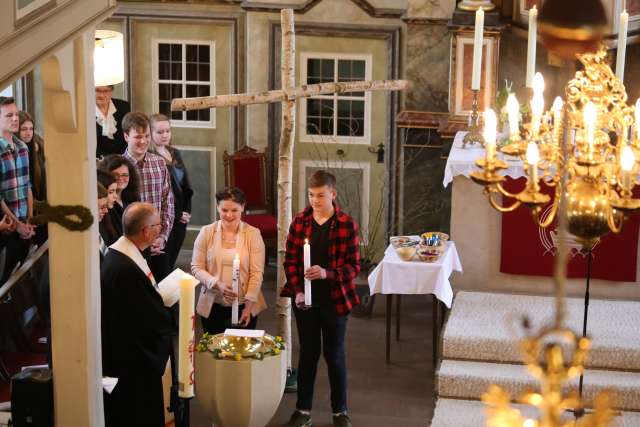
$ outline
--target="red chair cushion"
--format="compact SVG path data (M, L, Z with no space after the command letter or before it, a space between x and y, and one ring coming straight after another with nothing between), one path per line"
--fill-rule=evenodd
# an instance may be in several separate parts
M260 158L242 158L233 160L233 182L235 186L239 188L245 193L246 199L246 207L249 209L265 205L265 198L262 181L263 177L262 162Z
M277 237L277 220L275 216L266 214L251 214L247 215L244 215L244 221L249 224L259 229L261 232L263 239L272 238Z

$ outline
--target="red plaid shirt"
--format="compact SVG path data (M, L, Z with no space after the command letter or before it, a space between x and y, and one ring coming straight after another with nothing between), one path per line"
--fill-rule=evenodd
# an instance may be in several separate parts
M326 279L331 283L331 296L336 312L340 315L344 315L350 312L352 308L360 303L353 281L360 270L360 262L358 232L358 227L355 221L348 215L340 210L338 206L335 206L335 214L331 219L329 238L329 266L326 270L327 275ZM304 274L303 247L305 239L310 238L312 231L313 211L311 207L307 207L304 211L295 216L291 224L287 238L284 266L287 281L281 292L281 296L295 298L295 294L304 292Z
M147 153L142 161L138 161L129 153L128 148L123 155L135 165L140 177L141 185L140 198L142 202L146 202L155 206L161 216L162 230L160 234L166 242L172 229L174 221L174 198L172 193L170 176L164 159L158 155L151 153Z

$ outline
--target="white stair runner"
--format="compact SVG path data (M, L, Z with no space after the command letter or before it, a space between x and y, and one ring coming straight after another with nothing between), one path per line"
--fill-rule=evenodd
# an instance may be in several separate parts
M479 400L490 384L497 384L506 389L514 399L527 389L539 389L539 383L526 371L518 346L523 334L521 319L526 314L534 331L551 322L554 310L554 298L548 297L469 292L458 292L443 335L442 362L437 374L437 390L440 397L437 402L432 423L432 427L478 427L484 425L484 406ZM588 407L597 393L604 390L613 390L617 407L625 411L616 421L620 427L640 427L640 302L590 300L588 331L592 344L585 373L583 400ZM582 331L583 299L567 299L567 318L564 324L578 334ZM577 389L578 378L567 385L567 389ZM533 416L536 409L525 407L525 414Z
M438 373L438 395L447 398L478 399L488 388L490 384L498 384L511 394L513 400L529 389L539 390L539 383L534 377L530 375L524 365L519 365L465 361L443 360ZM640 373L598 370L586 370L584 378L583 399L585 405L590 406L596 393L606 390L615 390L616 406L625 410L633 410L640 411ZM578 389L578 379L576 378L568 384L567 391Z
M431 427L481 427L485 426L485 413L486 407L482 402L441 398L437 402ZM636 427L640 426L640 413L630 412L624 412L619 416L615 420L617 427ZM528 417L534 417L536 414L536 410L529 406L514 404L513 407L520 409L523 414ZM568 413L567 417L573 416Z
M518 339L523 336L519 321L525 313L529 318L534 331L552 318L554 310L554 299L550 297L529 296L468 292L458 292L443 337L443 358L485 360L489 361L521 363L522 359L518 349ZM592 344L586 367L608 368L640 371L640 302L592 300L589 307L588 331ZM578 334L582 332L583 310L583 299L568 298L567 303L567 318L565 325Z

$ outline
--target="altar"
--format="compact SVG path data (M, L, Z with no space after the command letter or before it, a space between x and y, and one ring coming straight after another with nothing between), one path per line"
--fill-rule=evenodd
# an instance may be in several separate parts
M473 160L484 157L484 149L476 145L461 148L465 132L457 132L445 168L443 180L443 188L452 185L451 216L451 238L455 241L459 255L465 262L465 274L456 276L452 283L455 291L463 290L508 292L512 293L548 295L553 292L553 283L550 277L505 274L500 272L502 214L492 208L483 192L483 188L467 178L471 172L478 169ZM591 280L591 294L596 297L609 298L640 299L640 287L637 282L616 282L595 279ZM524 170L520 161L505 159L509 167L502 173L512 178L524 177ZM584 279L569 279L567 290L569 295L582 297L584 293ZM640 277L640 263L637 263L636 277ZM636 255L640 257L640 249Z

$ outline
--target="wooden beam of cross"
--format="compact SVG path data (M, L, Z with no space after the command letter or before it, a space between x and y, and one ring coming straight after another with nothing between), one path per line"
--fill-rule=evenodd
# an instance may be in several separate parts
M294 144L296 100L313 96L338 93L405 90L409 88L409 80L390 80L326 83L309 85L295 86L295 39L293 9L281 9L282 55L281 67L282 89L262 92L222 95L208 97L172 99L171 111L182 111L281 102L282 106L282 121L279 148L278 177L278 200L277 204L278 222L278 245L277 296L286 282L285 281L283 262L287 234L292 215L291 199L292 181L292 161ZM277 307L279 318L279 333L291 350L291 299L277 297ZM291 351L287 351L287 366L291 368Z

